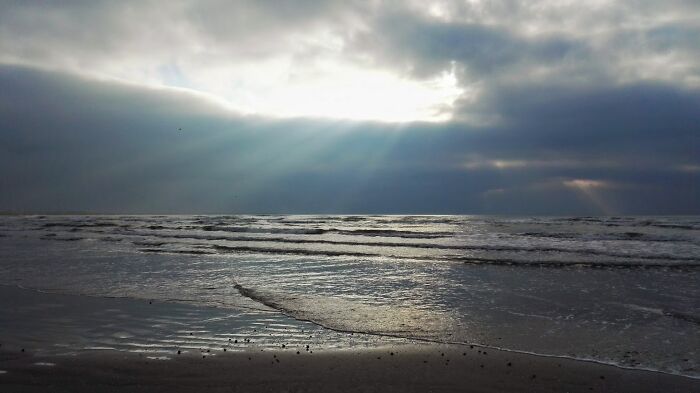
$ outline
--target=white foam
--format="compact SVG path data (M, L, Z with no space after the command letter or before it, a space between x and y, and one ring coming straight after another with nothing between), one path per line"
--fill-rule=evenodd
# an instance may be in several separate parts
M147 356L147 359L154 360L163 360L163 361L167 360L171 360L171 358L166 356Z

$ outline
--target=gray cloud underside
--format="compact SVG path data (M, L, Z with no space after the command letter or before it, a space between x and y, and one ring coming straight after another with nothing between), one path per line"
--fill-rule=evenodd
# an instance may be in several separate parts
M497 0L482 2L439 0L449 19L436 19L426 14L427 1L260 1L244 0L170 1L166 7L159 1L5 1L0 4L0 59L13 62L70 67L107 67L116 60L127 60L144 67L205 58L207 63L222 66L286 55L301 62L328 55L338 56L324 40L329 35L341 41L343 59L385 68L422 78L456 67L464 84L513 82L513 77L536 77L548 80L607 83L622 80L660 78L667 82L682 84L690 80L700 83L700 48L696 38L700 29L700 4L693 0L648 1L630 0L594 5L573 2L566 4L544 0L521 1ZM656 69L657 61L668 62L666 69Z
M304 119L275 120L236 116L198 96L168 89L151 89L16 66L1 66L0 77L0 210L132 212L275 212L490 213L700 213L700 92L659 83L575 89L565 84L510 86L492 90L482 103L502 119L496 125L477 127L461 123L396 125ZM608 210L565 184L574 179L592 179L608 185L597 190Z
M423 1L174 1L138 1L3 1L0 8L0 210L134 212L312 212L449 213L700 213L700 4L695 0L633 0L598 3L496 0L485 2L439 0L445 17L430 17ZM355 67L382 70L421 82L452 71L466 93L450 108L454 121L440 124L411 123L402 125L310 119L277 120L236 115L197 95L171 89L154 89L132 84L98 81L95 76L135 77L168 85L192 88L189 72L203 74L276 59L312 74L315 60L330 59ZM594 185L590 190L576 189L576 185Z

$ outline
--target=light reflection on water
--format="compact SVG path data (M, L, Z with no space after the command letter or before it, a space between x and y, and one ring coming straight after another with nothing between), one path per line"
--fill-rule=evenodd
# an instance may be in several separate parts
M175 356L179 350L182 354L199 354L210 356L226 351L234 352L268 350L312 351L406 344L406 340L381 338L371 335L337 333L308 322L301 322L273 312L237 312L227 309L119 298L108 299L92 297L43 293L0 285L0 320L3 320L3 349L17 350L20 344L29 346L33 352L43 355L74 354L85 351L114 350L146 354L152 357Z
M256 326L267 333L255 339L260 346L280 344L272 339L286 333L291 341L306 339L306 334L296 337L288 319L276 311L335 329L449 342L474 343L533 352L584 358L696 375L700 349L700 221L696 218L535 218L348 216L223 216L13 217L0 219L1 281L6 283L73 293L161 300L233 310L234 314L184 316L185 320L150 320L146 330L156 332L156 343L132 338L150 336L140 331L114 332L114 336L92 345L107 348L185 348L192 351L210 345L222 347L219 339L228 337L204 332L231 330L230 326ZM203 318L202 332L183 335L177 323L193 324ZM115 328L132 315L111 316ZM333 341L344 343L343 334L334 333ZM256 332L247 330L238 331L245 336Z

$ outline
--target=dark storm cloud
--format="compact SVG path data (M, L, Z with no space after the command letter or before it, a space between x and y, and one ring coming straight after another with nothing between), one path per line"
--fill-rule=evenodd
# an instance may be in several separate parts
M368 18L370 28L353 36L348 47L349 52L361 53L375 66L391 67L413 76L423 78L455 69L463 86L476 86L487 92L502 85L538 82L568 84L579 86L659 81L675 85L700 84L700 46L695 38L700 30L700 4L686 1L655 2L641 1L624 1L596 4L537 1L524 2L504 0L484 2L440 1L443 17L435 17L424 10L384 2Z
M603 209L587 200L570 184L575 179L594 179L600 197L608 201L610 213L684 213L700 211L698 118L700 93L667 86L649 85L581 91L530 88L519 91L503 91L491 97L489 106L503 115L499 125L478 128L459 123L398 125L301 119L283 120L236 116L199 96L166 89L150 89L4 65L0 70L0 175L2 191L0 205L6 210L138 212L354 212L515 213L600 213ZM520 95L539 97L526 104Z
M544 64L561 61L585 51L585 45L575 41L554 37L526 38L518 36L502 26L491 26L478 23L445 22L423 15L402 10L379 13L373 23L374 29L355 37L349 49L362 52L367 51L371 53L373 61L399 67L416 76L423 77L450 70L455 64L466 69L469 74L480 78L485 76L528 64Z
M493 91L484 101L484 109L489 108L501 118L502 127L512 130L519 130L519 146L536 145L541 148L567 154L596 154L611 158L622 155L658 156L663 159L697 161L698 124L700 124L700 93L696 90L687 90L660 84L647 83L621 87L595 86L573 88L553 85L522 86Z

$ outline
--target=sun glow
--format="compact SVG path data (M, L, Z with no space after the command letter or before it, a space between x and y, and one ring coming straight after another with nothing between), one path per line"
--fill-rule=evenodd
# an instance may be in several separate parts
M603 191L606 189L615 188L615 184L604 181L587 179L573 179L563 181L563 185L576 192L581 198L597 208L601 212L605 214L615 214L616 211L606 199Z
M232 108L243 113L277 117L303 117L396 122L408 122L417 121L434 122L449 121L452 116L452 107L456 99L462 95L463 89L459 87L454 71L446 72L432 79L424 80L407 79L385 71L364 69L337 63L318 64L303 70L283 64L258 65L255 69L244 68L215 71L195 76L193 81L197 88L209 92L226 100Z

